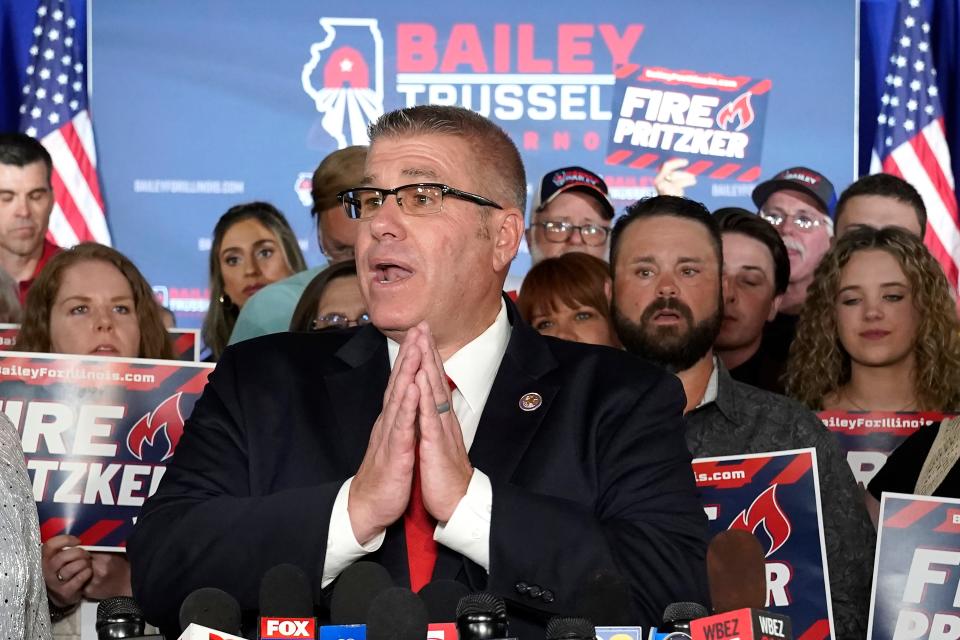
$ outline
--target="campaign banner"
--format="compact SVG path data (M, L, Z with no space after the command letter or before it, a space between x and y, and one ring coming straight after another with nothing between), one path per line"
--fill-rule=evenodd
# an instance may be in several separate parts
M761 161L768 99L772 84L769 78L758 79L713 72L708 73L629 64L617 69L612 118L607 143L606 165L623 165L632 169L655 168L671 157L691 160L685 171L714 180L756 181L764 173Z
M954 414L938 412L851 412L849 411L821 411L817 414L827 428L834 433L846 455L855 479L865 487L883 466L891 453L910 436L923 427L953 416Z
M767 594L765 608L791 617L796 638L833 638L832 612L822 517L821 501L815 448L786 451L695 459L693 463L694 476L701 495L712 535L731 529L739 529L755 533L765 551Z
M638 3L610 0L602 5L564 0L544 4L491 0L465 7L443 0L422 0L415 7L383 0L348 5L304 0L267 3L250 0L166 0L162 3L95 0L90 11L92 107L97 134L98 162L115 245L134 260L182 326L199 326L209 301L208 264L213 225L228 208L242 202L267 199L283 211L296 233L309 265L322 264L311 211L310 177L322 158L340 147L367 143L367 126L384 112L416 104L461 105L488 117L508 133L522 154L528 186L528 212L544 173L577 164L603 175L617 210L654 193L653 180L663 159L688 156L699 181L685 193L712 208L751 205L750 193L760 181L790 166L805 165L824 173L840 190L856 176L857 1L817 0L799 3L738 0L717 3L683 0ZM634 88L663 92L621 116L628 80ZM622 117L636 123L617 151L609 143ZM521 278L531 263L524 244L509 274ZM658 129L656 149L638 144L647 126ZM608 162L619 150L632 155Z
M867 638L871 640L903 640L930 639L944 640L960 638L960 526L960 500L956 499L888 493L882 495Z
M86 548L107 551L122 551L144 500L155 491L183 433L184 423L215 365L158 360L6 352L0 355L0 409L18 428L38 508L42 540L64 533L77 536Z
M200 329L172 328L168 330L173 348L175 360L191 362L199 361L200 347ZM16 351L16 343L20 328L20 324L14 323L0 323L0 351Z
M173 344L174 358L178 360L190 362L196 362L200 360L200 329L174 328L167 329Z

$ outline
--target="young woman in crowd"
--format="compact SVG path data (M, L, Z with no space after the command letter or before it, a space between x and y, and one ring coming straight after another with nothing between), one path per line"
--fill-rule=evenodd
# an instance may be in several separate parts
M17 349L23 351L68 354L171 359L173 355L170 341L150 286L132 262L114 249L94 243L84 243L56 254L42 270L27 295ZM79 635L78 616L70 615L83 598L95 600L121 595L131 595L129 564L123 555L112 553L91 553L79 547L80 540L70 535L58 535L45 542L41 547L42 571L54 621L69 618L57 626L56 635Z
M332 264L314 277L306 287L292 316L290 327L290 331L314 331L329 328L345 328L369 323L366 305L361 295L355 262L349 260Z
M226 346L240 309L251 296L266 285L304 270L306 266L295 235L282 213L269 203L253 202L231 207L215 225L209 261L210 301L201 334L214 360L218 359Z
M610 307L612 284L608 264L599 258L579 252L570 252L558 257L542 260L527 273L520 290L517 303L521 316L542 334L579 342L617 347L621 347L612 323Z
M820 264L799 321L797 337L792 346L787 375L787 391L813 409L856 411L954 411L960 408L960 327L949 288L940 266L917 237L895 226L878 230L864 227L849 232L839 239ZM933 444L941 430L940 422L921 429L894 452L870 484L867 505L876 524L881 491L934 492L942 485L955 496L960 488L960 469L952 470L960 448L945 446L947 440L960 440L957 424L954 420L943 422L940 448ZM920 473L934 461L940 473Z

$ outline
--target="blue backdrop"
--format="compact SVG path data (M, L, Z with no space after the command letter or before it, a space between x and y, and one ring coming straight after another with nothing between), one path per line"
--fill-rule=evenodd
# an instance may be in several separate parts
M687 0L650 4L628 11L606 4L602 15L582 3L552 2L547 12L496 0L485 3L481 19L468 18L451 3L426 2L415 13L389 2L355 15L368 22L320 24L320 18L345 14L307 0L279 3L169 0L163 3L95 0L91 10L93 115L108 214L115 245L133 258L152 282L167 292L184 325L197 325L205 299L207 247L213 223L232 203L267 198L286 212L314 265L320 262L305 200L305 179L325 153L352 139L351 128L363 119L349 116L414 102L449 99L487 110L517 139L533 183L547 168L582 163L609 178L618 207L650 192L654 165L641 169L606 163L614 86L611 71L619 63L769 81L760 163L763 177L792 164L808 164L822 170L841 188L853 178L857 159L862 172L867 166L895 8L894 0L860 2L860 152L855 148L856 3L828 0L792 5L751 0L711 5ZM34 0L0 0L0 130L16 129L16 110L34 18ZM935 48L942 82L956 79L955 20L959 0L932 3ZM703 177L690 195L715 206L747 204L754 181ZM943 86L950 133L957 134L956 86ZM347 97L324 88L370 86ZM70 0L83 22L86 2ZM520 275L528 266L523 255L513 270Z

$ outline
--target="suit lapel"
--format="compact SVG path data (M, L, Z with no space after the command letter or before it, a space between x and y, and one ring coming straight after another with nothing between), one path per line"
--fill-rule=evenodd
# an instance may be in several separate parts
M352 474L358 469L366 450L373 425L382 410L382 398L389 376L389 362L385 337L372 326L365 326L336 352L336 356L351 368L344 371L328 374L324 378L329 394L337 430L336 445L340 449L345 466Z

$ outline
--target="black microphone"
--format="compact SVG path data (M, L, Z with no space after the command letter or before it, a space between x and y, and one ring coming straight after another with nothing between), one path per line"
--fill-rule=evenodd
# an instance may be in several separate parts
M456 622L460 640L490 640L506 638L510 637L505 604L502 598L488 592L480 592L467 595L460 600L457 607L457 618Z
M661 634L683 634L675 637L680 638L691 638L691 624L693 620L706 617L710 615L706 607L698 603L690 602L677 602L667 606L663 615L663 622L656 631Z
M631 627L636 625L637 618L633 612L633 608L628 582L616 571L598 570L590 574L580 588L575 598L573 611L576 615L584 617L601 626Z
M259 639L264 640L315 640L317 636L316 620L314 616L313 593L309 578L301 568L292 564L280 564L266 571L261 580L259 596Z
M424 640L427 636L428 624L428 613L426 607L419 597L410 590L402 587L390 587L382 592L373 599L365 616L366 626L366 640Z
M462 583L452 580L443 579L429 582L417 593L427 608L430 623L444 623L456 621L457 616L457 607L460 600L470 593L470 589Z
M143 613L139 605L133 598L125 596L106 598L98 604L95 624L98 640L122 640L128 638L143 636L145 629L145 621Z
M585 618L571 617L564 617L554 616L548 623L545 636L546 640L595 640L596 636L596 632L595 625L589 620Z
M331 599L330 609L332 622L336 625L362 624L366 622L366 615L372 601L382 592L395 586L389 574L383 566L369 561L359 561L350 566L339 575Z
M241 610L239 604L235 598L221 589L210 587L205 587L196 590L186 597L181 606L179 614L180 629L185 629L192 623L205 627L235 635L240 635L241 627Z

